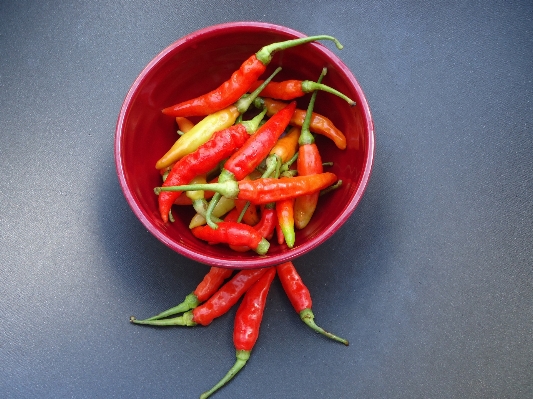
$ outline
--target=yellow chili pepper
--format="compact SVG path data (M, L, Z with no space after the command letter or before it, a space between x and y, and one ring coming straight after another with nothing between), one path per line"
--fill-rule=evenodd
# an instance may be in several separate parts
M187 197L193 201L197 200L201 200L205 199L204 194L204 190L199 190L195 191L186 191L185 193ZM206 175L204 174L205 175L200 175L194 178L190 183L191 184L198 184L207 183L206 179Z
M200 146L209 140L214 133L232 126L239 115L237 108L233 105L207 116L199 122L186 133L179 137L179 138L170 149L156 164L156 169L162 169L181 159L184 156L194 151Z
M280 138L270 152L270 156L274 154L278 156L283 164L287 162L295 153L298 147L298 141L301 131L300 127L293 127L286 135Z

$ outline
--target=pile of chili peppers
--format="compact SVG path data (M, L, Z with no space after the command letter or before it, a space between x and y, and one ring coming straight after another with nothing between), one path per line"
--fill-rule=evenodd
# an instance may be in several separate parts
M351 106L356 103L334 88L321 84L327 70L323 69L316 82L295 80L273 81L280 68L265 80L259 80L275 52L317 40L332 40L340 50L343 46L332 36L320 35L269 44L248 58L230 78L216 89L201 96L163 109L164 114L176 119L180 137L155 165L163 177L163 184L153 190L158 196L159 213L164 222L173 222L172 211L173 206L192 205L196 213L189 226L194 237L212 244L223 244L235 251L254 251L260 255L265 255L275 234L278 244L292 248L296 242L296 230L305 228L314 214L320 194L339 187L342 183L334 173L326 172L313 133L327 136L341 150L346 149L346 137L327 117L313 112L317 91L323 91L341 97ZM347 341L322 329L315 324L310 293L292 263L288 262L274 267L234 272L228 269L213 266L198 286L182 303L155 316L142 320L131 317L131 323L160 326L205 326L224 314L242 298L235 317L234 336L237 361L224 377L200 398L206 398L232 379L246 363L257 339L268 292L276 273L293 307L307 325L317 332L346 345ZM295 99L312 92L307 110L297 109ZM190 117L203 117L196 123L191 122Z

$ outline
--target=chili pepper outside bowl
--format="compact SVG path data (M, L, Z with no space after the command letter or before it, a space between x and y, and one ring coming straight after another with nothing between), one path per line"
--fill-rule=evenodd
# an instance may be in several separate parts
M338 50L328 43L311 43L277 52L262 78L269 76L278 65L283 68L275 80L295 79L316 81L323 67L327 67L328 71L323 83L337 89L356 101L356 106L351 107L340 98L325 92L318 92L314 111L331 119L347 138L347 149L341 150L326 138L314 135L324 162L334 162L324 170L334 172L343 183L341 187L320 197L316 212L307 227L296 232L295 246L291 249L272 240L268 253L262 257L252 251L236 252L223 245L210 245L194 237L187 226L194 213L191 207L173 207L174 222L165 224L161 219L154 187L161 185L161 177L154 164L171 146L177 138L174 118L163 115L161 111L165 107L205 93L217 87L239 68L243 61L266 44L308 36L286 27L258 22L232 22L208 27L192 33L171 44L153 59L142 71L126 95L117 121L115 139L115 162L119 182L128 203L143 225L160 241L180 254L207 265L238 269L255 268L276 265L295 258L321 245L346 222L361 199L370 176L373 161L374 143L373 121L364 93L353 75L340 58L349 48ZM298 108L306 110L311 94L298 99ZM308 35L325 34L329 32L313 32Z

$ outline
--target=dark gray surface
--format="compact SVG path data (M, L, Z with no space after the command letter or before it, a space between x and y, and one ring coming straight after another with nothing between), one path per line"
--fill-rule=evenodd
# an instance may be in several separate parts
M529 1L438 1L434 2L352 1L245 2L226 1L126 2L2 1L0 5L0 296L0 398L146 398L195 397L215 383L235 361L231 335L234 311L205 328L143 328L129 324L129 315L149 316L174 304L193 289L207 269L172 252L150 235L131 212L119 188L114 169L113 140L116 119L124 96L141 69L165 47L187 33L209 25L236 20L256 20L281 24L308 34L333 34L346 46L340 56L356 76L366 94L373 114L376 134L375 166L366 194L348 223L320 248L295 262L312 293L317 323L350 340L349 348L324 339L302 326L276 280L271 290L260 336L249 363L234 381L216 395L221 398L533 398L533 3Z

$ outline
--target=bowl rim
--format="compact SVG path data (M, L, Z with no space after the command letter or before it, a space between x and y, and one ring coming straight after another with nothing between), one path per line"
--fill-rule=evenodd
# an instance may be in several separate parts
M177 48L191 40L204 35L213 35L220 31L237 30L244 28L250 28L288 35L298 38L308 36L296 30L283 26L270 23L249 21L236 21L223 23L205 27L190 33L173 42L153 58L141 71L126 94L117 119L115 134L114 153L116 170L120 186L127 202L136 216L147 229L153 235L168 247L188 258L210 266L216 266L237 269L245 269L266 267L275 265L292 260L312 250L322 244L334 234L347 220L356 208L366 190L373 166L375 141L373 120L366 97L354 75L341 59L325 46L319 44L318 49L349 79L359 98L358 104L363 111L368 133L368 151L365 155L360 183L350 201L344 208L339 217L324 230L314 238L285 252L275 255L262 257L258 255L249 259L226 259L199 253L180 246L164 234L158 228L143 211L128 187L127 181L121 155L123 151L122 134L129 106L146 77L158 63Z

